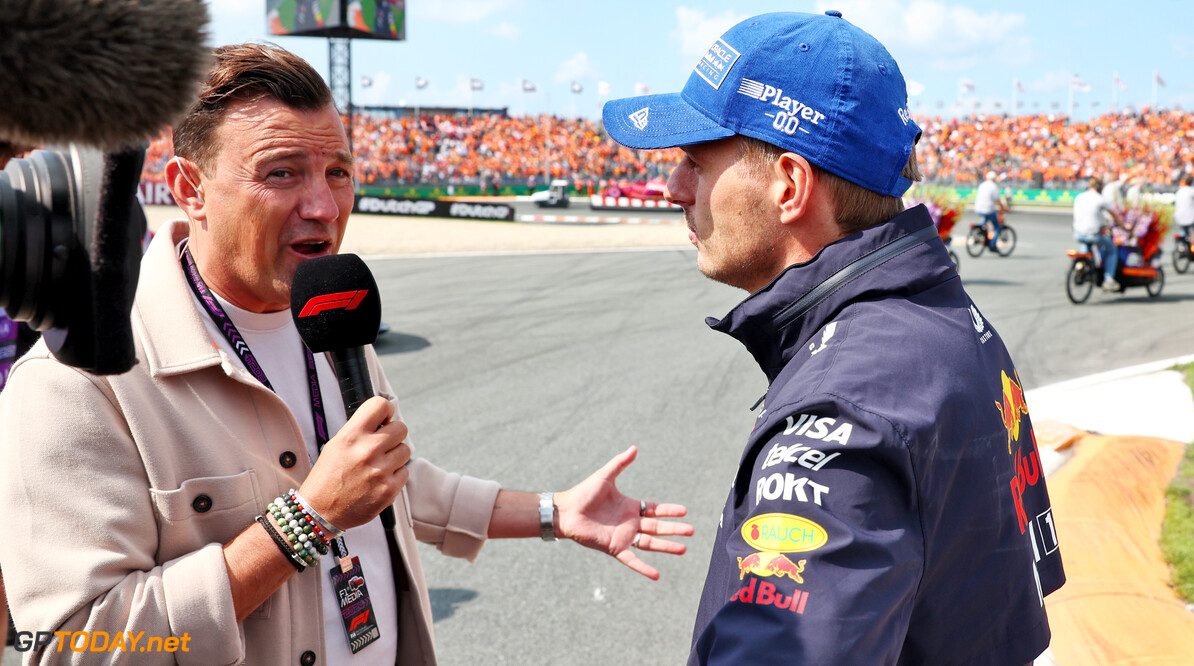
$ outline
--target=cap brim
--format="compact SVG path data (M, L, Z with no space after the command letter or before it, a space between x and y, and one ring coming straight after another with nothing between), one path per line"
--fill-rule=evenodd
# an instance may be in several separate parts
M678 92L612 100L603 106L603 124L610 136L620 144L637 149L660 149L706 142L732 136L736 133L718 125L684 101Z

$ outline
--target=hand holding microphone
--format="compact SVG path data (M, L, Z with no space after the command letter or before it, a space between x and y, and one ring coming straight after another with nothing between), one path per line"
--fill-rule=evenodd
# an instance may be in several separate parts
M291 285L291 310L302 340L313 353L328 352L336 374L349 422L324 446L314 467L300 490L302 495L314 504L317 511L342 530L368 522L380 511L384 527L392 530L396 519L391 505L409 477L405 466L410 458L410 447L403 443L408 433L404 423L391 421L395 407L384 399L375 398L365 356L365 346L374 343L381 321L379 290L367 266L357 255L345 254L310 259L300 264Z
M395 407L385 398L373 397L364 402L340 431L326 444L307 478L299 489L301 495L314 505L316 511L338 528L346 530L367 523L383 511L393 512L392 504L408 479L409 473L405 466L410 459L411 449L403 443L409 431L403 422L391 420Z

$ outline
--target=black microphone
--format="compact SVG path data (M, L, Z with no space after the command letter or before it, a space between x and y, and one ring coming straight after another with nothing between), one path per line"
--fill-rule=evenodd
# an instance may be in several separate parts
M310 259L300 263L291 286L291 312L302 340L313 353L329 353L349 420L360 406L374 394L365 356L365 346L375 343L381 320L381 308L379 292L370 270L356 254L340 254ZM395 526L395 515L391 505L381 512L383 526L388 530Z
M0 62L0 138L24 145L64 144L75 142L111 151L139 144L169 125L195 100L199 84L211 62L211 49L206 44L206 28L209 18L206 3L190 0L3 0L0 4Z

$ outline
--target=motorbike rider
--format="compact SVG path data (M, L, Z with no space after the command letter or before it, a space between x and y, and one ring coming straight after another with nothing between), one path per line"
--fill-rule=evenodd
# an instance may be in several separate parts
M1088 189L1077 196L1074 201L1073 212L1073 231L1075 240L1088 247L1098 246L1102 259L1104 271L1103 289L1111 291L1119 290L1120 286L1115 279L1118 262L1118 250L1109 234L1102 233L1107 226L1103 214L1107 212L1117 224L1121 221L1121 217L1100 193L1103 183L1098 177L1091 177L1088 182Z

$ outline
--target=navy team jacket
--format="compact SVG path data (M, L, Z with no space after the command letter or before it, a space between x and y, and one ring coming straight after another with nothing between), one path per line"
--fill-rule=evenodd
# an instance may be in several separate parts
M744 343L770 381L763 408L749 438L723 512L696 621L689 665L843 664L1024 665L1047 648L1050 635L1042 598L1062 586L1064 577L1044 476L1020 382L1004 343L965 292L925 209L920 205L887 222L827 246L809 262L791 267L712 326Z

